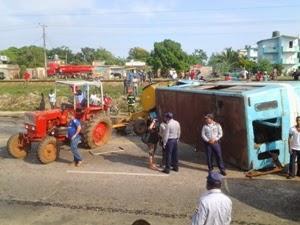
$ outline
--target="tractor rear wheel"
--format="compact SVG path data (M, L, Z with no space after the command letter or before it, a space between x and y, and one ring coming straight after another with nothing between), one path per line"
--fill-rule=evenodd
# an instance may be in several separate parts
M133 124L133 130L135 133L135 134L139 136L143 134L147 131L147 127L146 120L141 118L140 118L136 120L135 120Z
M38 147L37 154L38 158L41 163L46 164L55 161L58 157L58 151L57 142L56 138L51 136L46 136L41 142Z
M27 155L27 151L22 139L23 138L18 135L20 134L15 134L10 137L7 143L7 149L10 155L14 157L15 158L25 158Z
M96 116L91 119L88 123L85 130L83 135L85 140L84 141L90 149L95 148L103 145L107 143L107 142L111 136L112 130L112 124L111 120L107 117L103 115L99 115L101 116Z

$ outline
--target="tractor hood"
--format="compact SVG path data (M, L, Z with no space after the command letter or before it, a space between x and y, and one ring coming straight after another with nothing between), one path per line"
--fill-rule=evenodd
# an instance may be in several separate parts
M36 125L37 121L40 120L50 120L58 118L61 116L61 110L59 109L54 109L52 110L41 111L29 112L25 113L24 121L26 124L35 125Z

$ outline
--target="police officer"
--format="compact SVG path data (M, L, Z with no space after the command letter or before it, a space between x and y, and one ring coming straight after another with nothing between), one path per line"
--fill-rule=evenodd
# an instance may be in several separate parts
M164 130L163 137L163 146L165 149L165 156L166 162L165 169L161 172L167 173L167 175L170 171L171 165L173 166L173 170L177 172L178 172L179 168L178 167L178 150L177 146L180 136L181 131L179 122L173 119L173 114L169 112L164 115L164 119L166 122L166 129Z

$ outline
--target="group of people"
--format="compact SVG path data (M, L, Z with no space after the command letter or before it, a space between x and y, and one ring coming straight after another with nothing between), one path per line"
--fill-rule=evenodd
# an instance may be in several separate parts
M204 115L205 123L201 130L201 135L204 145L208 169L208 174L206 182L206 186L207 192L200 197L198 205L192 219L192 225L213 224L230 224L231 220L232 202L229 197L222 193L221 189L223 177L227 175L222 156L220 141L223 135L223 131L221 125L214 120L213 114ZM160 122L159 122L155 113L150 113L147 123L147 132L145 135L147 140L143 141L147 144L149 151L149 165L150 169L158 170L154 157L158 144L161 144L162 152L161 172L169 174L170 170L179 171L178 154L178 143L181 134L181 130L179 122L175 120L172 112L166 112ZM298 176L300 176L300 115L296 119L296 125L290 129L289 134L290 161L288 178L294 178L296 169L295 166L296 158L298 158ZM77 146L80 141L80 134L81 128L80 121L73 116L71 116L68 129L68 136L71 142L71 150L73 154L73 164L79 167L82 163L82 158L79 153ZM215 158L220 172L214 171L213 164L213 158Z
M139 84L144 84L142 83L146 81L146 75L143 71L139 71L135 73L132 69L132 71L129 71L125 78L123 82L124 90L124 94L128 94L129 91L131 91L135 97L139 94L138 93Z
M158 143L161 145L162 151L162 160L160 166L163 168L162 172L169 174L171 169L177 172L179 171L178 158L178 149L177 145L180 137L181 130L179 122L174 119L172 114L173 113L169 112L164 114L161 123L159 123L154 113L149 116L147 123L148 130L144 135L148 137L144 141L147 145L149 149L149 166L151 169L158 170L157 166L156 166L154 158Z
M213 114L208 114L204 116L205 124L202 128L201 134L204 144L208 168L207 185L206 183L207 192L202 196L201 196L196 210L192 218L192 225L217 224L228 225L231 221L232 202L229 197L221 192L222 178L227 175L223 161L220 143L223 133L221 125L214 120ZM175 172L179 172L178 155L178 146L177 146L180 136L181 131L179 122L174 119L172 113L169 112L164 114L163 118L160 124L156 118L150 114L147 124L148 126L148 130L145 136L149 135L147 144L149 149L149 166L151 169L158 170L155 165L154 156L158 143L160 143L162 150L162 161L160 165L164 167L161 171L168 174L172 168ZM213 158L216 158L220 173L213 170Z
M162 172L169 173L171 167L175 171L179 171L178 162L178 149L177 144L180 138L181 130L179 122L174 119L172 112L164 113L164 115L160 124L156 118L156 114L154 112L153 117L150 113L147 123L147 131L141 139L147 144L149 151L149 167L152 169L157 169L154 160L154 156L159 142L162 149L162 161L160 165L165 167ZM201 138L203 139L209 173L213 172L213 159L215 158L221 174L225 177L227 175L222 156L220 141L223 135L222 126L214 120L213 114L208 114L204 116L205 124L202 128L201 134ZM146 137L147 141L142 139Z

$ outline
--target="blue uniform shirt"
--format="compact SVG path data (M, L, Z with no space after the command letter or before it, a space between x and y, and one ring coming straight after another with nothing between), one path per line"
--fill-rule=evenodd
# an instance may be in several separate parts
M70 121L68 127L68 138L71 139L73 137L77 130L78 126L80 126L80 121L78 119L74 119Z

